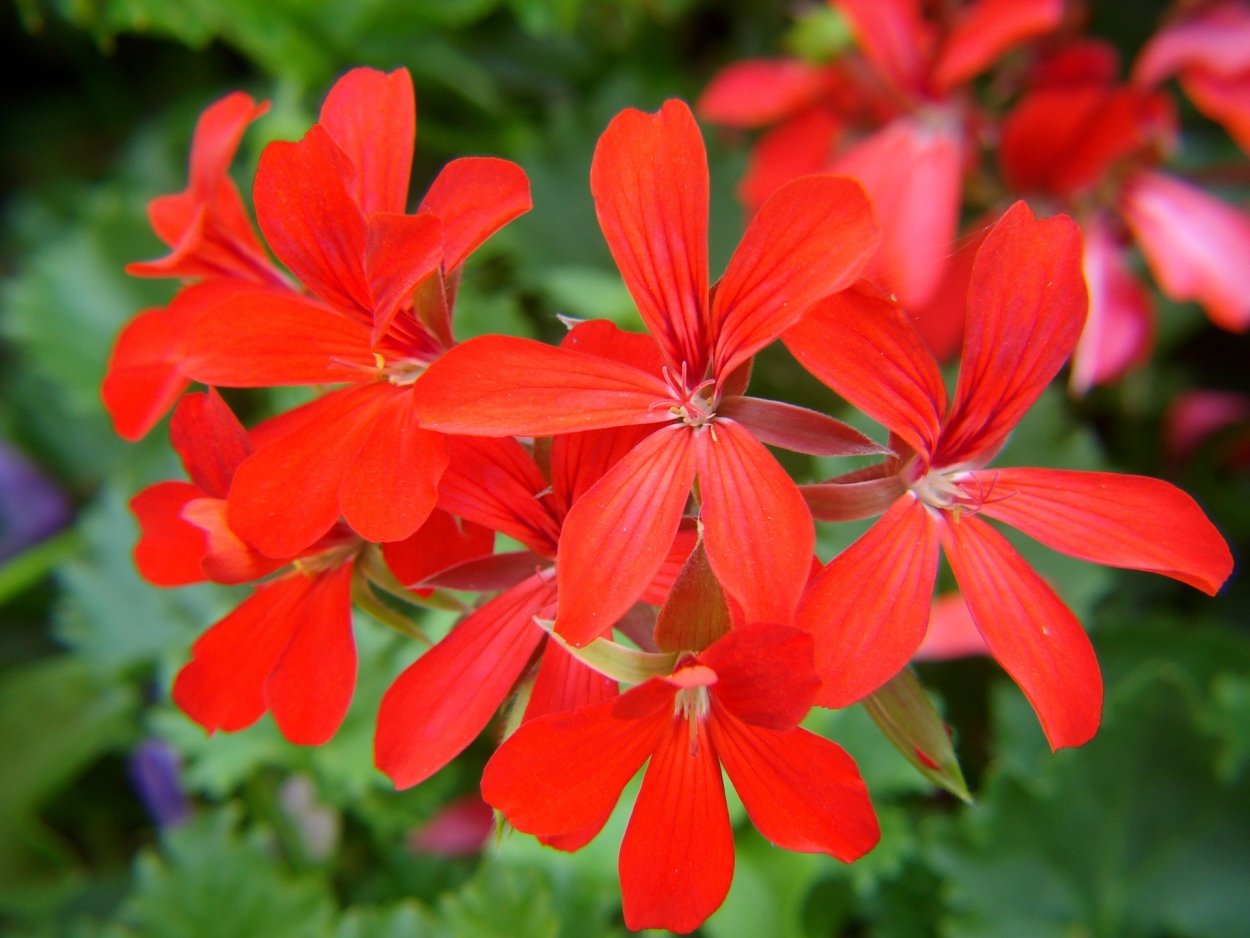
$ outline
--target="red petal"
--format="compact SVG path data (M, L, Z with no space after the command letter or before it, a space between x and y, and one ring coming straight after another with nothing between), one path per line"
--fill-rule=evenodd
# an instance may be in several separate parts
M177 451L188 476L208 495L218 499L225 499L235 470L253 452L246 430L215 389L210 389L208 393L189 395L181 401L171 421L170 434L172 447Z
M705 150L698 126L685 103L671 99L656 115L630 109L616 116L600 138L592 162L591 183L598 219L615 261L647 327L661 345L667 362L677 373L685 363L689 376L697 381L704 375L710 355L711 333L707 319L709 182Z
M605 633L636 601L656 575L670 551L695 474L695 460L689 427L678 425L660 428L634 448L573 506L564 523L557 560L560 594L556 631L569 642L580 647Z
M458 519L436 507L422 526L411 536L403 540L383 544L382 552L388 567L402 584L413 587L440 572L478 558L490 556L494 546L494 531L471 522Z
M1142 171L1133 175L1123 191L1123 212L1161 289L1173 300L1195 300L1202 305L1214 323L1226 329L1241 331L1250 326L1250 215L1192 186L1165 174Z
M1053 549L1091 562L1163 574L1214 595L1231 573L1233 561L1225 541L1193 499L1174 485L1151 478L1117 474L1039 469L1007 469L974 473L976 488L989 494L981 511L1019 529Z
M1203 113L1222 125L1243 151L1250 152L1250 71L1234 76L1225 76L1214 73L1198 71L1185 76L1181 83L1187 95Z
M481 786L483 798L506 816L516 829L539 836L574 833L597 823L614 807L622 790L652 752L666 726L672 721L673 689L659 680L635 688L617 700L527 721L502 743L483 771ZM629 716L621 712L621 702L629 700Z
M509 694L545 634L533 620L554 601L555 590L548 577L534 576L476 610L399 676L384 695L379 712L375 746L375 763L400 788L410 787L433 775L466 747L481 732Z
M764 443L797 452L826 456L881 455L891 452L847 424L819 412L782 402L741 396L723 398L717 408L718 415L732 419L748 429L752 435Z
M808 314L785 334L785 345L805 368L859 409L901 437L916 452L927 455L935 448L947 396L938 366L901 308L866 285L828 297L815 305Z
M851 285L878 244L880 234L864 192L854 181L830 176L808 176L785 184L765 202L752 220L717 287L711 310L716 329L715 374L722 379L777 337L820 298Z
M550 452L551 494L553 507L558 512L564 513L609 470L654 429L648 426L634 426L559 435L553 439Z
M354 167L352 195L364 213L381 212L403 213L405 209L414 147L416 111L411 76L403 67L387 74L368 68L356 68L340 78L330 90L321 108L319 123Z
M990 66L1013 46L1055 29L1060 25L1064 14L1064 0L981 0L965 5L966 15L961 17L945 38L942 51L934 67L933 80L940 89L951 89L970 80Z
M348 187L356 170L321 125L314 125L299 143L273 142L263 151L258 167L253 191L258 221L271 248L293 273L319 297L344 312L369 314L371 298L363 267L366 247L366 218Z
M1205 69L1215 73L1230 75L1250 69L1250 11L1240 2L1215 2L1189 8L1184 16L1173 21L1153 37L1142 51L1135 65L1133 76L1135 81L1155 85L1181 69Z
M1079 228L1066 215L1036 221L1024 201L1015 203L989 233L976 256L968 299L968 316L956 396L935 461L940 465L952 465L993 454L1071 354L1083 326L1088 302L1081 260L1082 248Z
M204 581L206 577L201 561L208 547L204 532L183 519L182 512L188 502L203 497L203 493L195 484L173 481L165 481L145 488L133 497L129 505L140 525L140 538L134 547L134 560L140 574L148 582L158 586L175 586Z
M740 604L747 620L789 623L808 577L814 545L814 526L799 489L776 460L748 431L732 421L720 419L695 434L695 447L702 500L701 517L709 560L726 592Z
M922 19L919 0L836 0L836 5L849 19L859 45L870 62L901 91L915 93L923 91L935 40L933 28Z
M538 672L529 696L523 719L529 721L549 714L570 711L607 702L615 699L619 692L618 683L588 667L555 642L547 642L543 648Z
M752 214L782 185L800 176L826 171L830 153L834 152L843 121L828 106L807 110L766 133L758 140L750 155L746 172L739 183L737 191L740 199Z
M893 472L888 472L886 464L882 463L826 482L799 486L800 490L815 520L839 522L864 519L882 514L907 490L900 476Z
M715 708L708 725L711 742L755 826L773 845L794 851L827 853L848 864L873 849L881 834L869 794L853 760L836 744L799 728L783 732L742 723L734 715Z
M433 364L417 382L418 395L417 414L422 426L448 433L490 436L548 436L565 432L667 421L672 419L666 407L651 406L672 396L663 380L627 365L575 351L547 346L531 340L485 335L454 347Z
M239 730L255 722L266 711L265 683L301 621L297 613L314 584L313 580L300 574L291 574L263 585L231 613L210 628L192 647L192 660L177 674L172 691L175 702L194 720L210 732Z
M992 655L1024 691L1038 715L1051 748L1082 745L1096 733L1101 717L1102 681L1093 648L1079 622L1055 594L996 531L977 518L967 515L940 525L942 544L965 599Z
M1085 240L1084 267L1090 302L1086 323L1074 353L1071 371L1071 386L1076 393L1084 393L1096 385L1115 380L1148 356L1153 343L1154 311L1150 295L1130 265L1127 249L1114 238L1103 219L1095 217L1084 224Z
M215 582L233 584L250 582L261 578L286 565L287 560L265 557L241 539L229 526L227 520L227 502L220 498L198 498L187 503L182 512L183 519L201 530L207 539L207 546L200 563L204 573Z
M728 817L720 769L702 719L691 724L672 718L658 743L647 770L620 850L619 867L625 924L628 929L661 928L687 933L696 928L722 904L732 879L734 863L733 836ZM697 735L688 730L688 725L697 728Z
M369 328L310 299L272 293L254 293L234 297L201 315L187 339L187 352L181 367L186 374L209 385L229 387L263 387L359 381L371 375L378 368L370 349Z
M352 564L345 564L312 578L312 584L292 614L298 616L298 625L265 683L266 703L285 738L291 742L306 745L321 745L334 735L348 710L355 687L356 657L352 633L351 596Z
M374 383L336 391L303 407L307 418L291 431L261 447L238 468L228 499L229 527L267 556L293 558L327 532L340 516L339 492L344 479L372 428L379 412L395 395L410 392L382 383Z
M608 320L586 320L578 323L571 328L560 343L561 347L609 359L632 366L647 373L662 377L664 362L659 345L650 334L624 331Z
M372 298L373 324L371 339L374 344L386 333L399 310L412 304L414 292L420 282L437 270L442 259L440 226L437 219L428 214L410 215L376 213L368 216L365 267Z
M862 276L897 295L907 308L929 302L939 284L956 239L964 161L962 129L952 118L943 118L940 113L925 121L909 116L898 118L838 157L829 171L848 176L862 185L871 202L881 231L880 245Z
M448 273L455 271L473 251L503 226L532 208L528 177L520 166L502 159L477 157L452 160L440 171L421 202L421 211L434 213L443 226L443 270Z
M954 592L939 596L933 603L927 633L915 655L915 661L941 661L988 654L988 648L961 594Z
M710 692L717 706L732 713L735 719L757 726L778 730L791 730L808 714L821 683L813 669L813 644L811 636L801 629L778 625L749 624L731 631L698 656L698 663L713 669L717 679Z
M372 419L372 425L344 474L339 492L339 509L350 526L365 539L374 542L402 540L415 532L428 518L438 499L439 481L449 461L443 436L420 428L413 417L414 391L403 388L390 388L385 401Z
M938 536L928 510L913 497L904 496L856 542L836 557L813 581L796 614L796 624L812 632L816 645L816 670L824 682L816 702L827 707L846 707L880 687L906 665L922 642L928 621L938 563Z
M191 383L180 371L185 329L185 321L163 309L150 309L142 312L130 321L117 336L101 388L101 396L118 435L132 442L141 438L159 421Z
M797 59L751 59L730 64L715 75L699 97L695 107L702 120L734 128L754 128L767 126L788 118L817 99L824 89L825 83L822 70Z
M450 512L516 538L535 551L547 556L554 556L560 526L542 494L548 484L532 458L513 438L448 437L447 444L450 461L440 483L440 506Z

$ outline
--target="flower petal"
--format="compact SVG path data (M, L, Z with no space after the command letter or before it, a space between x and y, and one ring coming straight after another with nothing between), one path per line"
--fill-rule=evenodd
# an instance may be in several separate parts
M548 576L536 575L510 589L474 612L405 670L388 689L380 705L375 742L375 763L401 790L429 778L463 750L482 731L509 694L544 636L543 630L532 620L552 604L556 593Z
M542 495L547 486L547 481L530 455L513 438L488 438L459 436L446 438L450 461L440 483L440 506L447 511L515 538L537 552L554 556L560 526Z
M827 456L882 455L891 452L843 422L813 410L782 402L742 396L732 396L722 399L716 411L719 415L730 418L747 429L762 442L796 452Z
M701 515L708 557L725 591L739 603L747 620L789 623L807 580L814 547L814 525L798 487L770 453L747 430L731 420L719 419L694 434L702 503Z
M1024 202L1018 202L1007 211L984 240L974 262L962 359L956 394L935 462L943 467L982 458L997 451L1010 432L1072 353L1084 324L1088 301L1083 271L1080 229L1066 216L1036 220Z
M317 302L296 295L258 292L233 297L200 315L191 330L182 367L183 373L199 381L219 387L265 387L358 381L374 372L377 366L370 348L370 335L368 327Z
M312 578L312 584L292 614L298 614L298 625L265 683L266 703L284 737L290 742L306 745L319 745L330 739L338 729L350 705L356 681L356 656L352 632L351 585L352 565L347 563Z
M456 270L473 251L503 226L532 208L529 181L523 169L514 163L497 158L469 157L451 161L440 171L421 202L420 211L433 213L441 221L443 236L443 270L449 274Z
M915 452L930 455L935 447L946 402L946 390L936 363L902 309L870 286L864 285L831 296L816 304L806 316L784 334L785 345L806 369L856 407L900 436Z
M695 475L695 460L689 428L681 424L659 428L617 463L570 510L561 532L557 562L560 592L555 631L573 646L582 646L605 633L634 604L655 577L670 552Z
M189 476L204 493L218 499L226 498L234 474L238 467L253 451L245 429L215 389L186 396L180 403L171 421L170 432L171 442Z
M956 241L964 161L963 129L952 116L938 112L923 120L911 115L900 117L842 153L828 170L851 178L862 185L872 205L881 232L880 245L863 271L863 277L898 296L907 308L928 303L938 286Z
M1013 46L1055 29L1060 25L1064 14L1064 0L980 0L962 7L967 13L957 21L944 39L943 46L933 71L933 80L939 89L947 90L969 81L992 64Z
M441 229L437 219L430 214L407 215L375 212L367 217L367 230L365 268L371 294L371 307L373 314L371 339L375 345L387 331L401 309L411 306L414 292L423 280L436 272L442 259L441 246Z
M184 712L209 732L239 730L254 723L266 710L265 684L300 622L298 610L313 587L313 579L296 573L269 582L260 587L232 612L209 629L192 647L192 660L177 674L172 691L173 699Z
M1181 180L1159 173L1143 171L1134 174L1124 188L1122 211L1162 291L1174 300L1194 300L1202 305L1216 326L1240 332L1250 327L1250 215Z
M539 836L574 833L599 822L615 805L622 790L652 752L672 717L674 690L662 681L651 681L632 690L616 700L527 721L502 743L483 771L481 785L483 798L507 817L516 829ZM623 712L621 702L629 700Z
M1048 741L1053 749L1084 744L1096 733L1101 719L1102 683L1098 662L1088 638L1075 616L997 531L974 516L964 515L953 521L945 520L938 526L943 546L961 591L993 657L1019 685L1037 713Z
M557 642L547 642L543 647L538 670L526 705L523 720L528 721L554 713L566 712L615 700L619 692L619 684L587 666L572 655Z
M1104 220L1096 217L1085 222L1084 268L1090 299L1089 314L1074 354L1071 370L1071 387L1077 393L1085 393L1096 385L1113 381L1148 356L1153 343L1154 310L1150 295L1130 266L1127 248L1115 239Z
M860 47L870 63L901 91L914 94L923 91L936 39L932 26L923 20L920 0L836 0L836 5L847 17Z
M708 723L711 742L755 826L772 844L792 851L825 853L849 864L873 848L881 836L867 788L852 758L836 744L800 728L780 731L740 722L734 714L716 709Z
M628 109L615 116L597 143L591 170L591 188L600 225L614 259L648 329L659 342L668 365L679 373L684 363L692 380L702 379L709 360L711 335L707 319L709 182L706 155L700 131L688 107L681 101L669 100L656 115Z
M712 305L712 319L716 327L715 374L721 380L795 323L814 302L852 284L879 243L879 230L866 196L857 182L833 176L808 176L786 183L763 204L751 222L716 289Z
M663 928L678 932L692 931L720 906L728 892L734 869L734 846L719 765L703 719L688 724L671 716L648 767L620 849L619 868L625 925L628 929Z
M293 558L328 531L341 515L339 495L342 483L381 410L396 393L409 393L382 382L339 390L303 406L300 422L290 422L290 431L260 447L237 470L228 499L229 527L267 556Z
M696 104L696 111L704 121L736 128L760 128L785 120L818 99L825 87L824 70L797 59L751 59L732 63L717 73L703 90Z
M178 481L166 481L157 483L142 490L131 499L130 507L140 525L140 537L133 550L135 564L141 576L150 583L159 586L177 586L206 580L206 575L201 563L208 546L204 531L183 519L183 511L188 503L203 496L202 490L196 485Z
M359 313L369 319L371 298L363 267L366 248L366 217L348 187L356 170L323 127L315 124L298 143L276 141L265 148L258 165L254 188L254 198L258 222L272 250L304 284L325 301L345 313Z
M446 433L488 436L548 436L566 432L666 421L672 419L667 409L651 406L672 396L661 378L608 359L563 348L555 348L530 340L500 336L481 336L454 347L433 364L418 381L417 415L422 426Z
M880 687L905 666L922 642L929 615L938 562L938 536L927 509L909 494L899 499L862 537L835 558L814 579L800 605L794 622L812 633L816 644L816 670L824 682L816 703L829 707L846 707Z
M1223 538L1190 495L1164 481L1145 477L1108 473L1019 468L977 472L973 476L977 489L989 493L981 512L1017 528L1056 551L1096 563L1163 574L1214 595L1232 572L1233 559Z
M401 213L405 211L416 129L416 109L411 75L402 67L386 74L372 68L355 68L338 80L327 95L320 112L319 123L354 167L352 195L364 213L381 212Z
M697 661L715 672L717 682L709 688L716 705L732 713L735 719L757 726L778 730L792 730L809 712L821 683L813 668L813 642L810 634L802 629L770 624L749 624L730 631L699 655Z
M449 461L443 435L419 428L413 416L415 392L411 389L392 389L372 420L372 425L344 474L339 492L339 508L347 523L363 538L372 542L396 541L411 536L426 520L438 501L439 481Z

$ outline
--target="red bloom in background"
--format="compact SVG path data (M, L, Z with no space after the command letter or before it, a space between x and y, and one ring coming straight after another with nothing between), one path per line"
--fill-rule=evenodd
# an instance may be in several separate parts
M818 704L843 707L882 685L910 659L925 637L940 544L989 650L1030 699L1052 747L1079 745L1095 734L1101 716L1101 678L1092 647L1074 615L982 515L1005 522L1056 550L1097 563L1162 573L1214 595L1231 571L1232 559L1222 538L1191 497L1165 482L1136 476L1043 469L986 469L1010 432L1072 352L1082 327L1085 307L1079 231L1067 217L1035 221L1024 203L1016 203L986 237L973 266L962 362L954 403L948 408L940 372L902 312L886 299L852 291L827 299L786 335L787 345L804 365L847 400L890 428L898 455L850 488L872 486L885 513L862 538L828 564L807 594L795 620L815 635L818 672L824 681ZM861 500L839 518L875 514ZM821 486L831 505L837 485Z
M709 291L707 249L708 174L702 138L687 106L672 100L655 116L630 109L615 117L597 144L590 181L601 227L638 309L659 348L652 367L644 368L576 350L505 337L480 337L451 350L420 379L416 412L423 426L451 434L542 436L588 429L650 424L656 429L602 477L570 510L562 531L557 568L560 599L555 631L577 646L603 634L639 597L667 555L697 476L706 548L714 571L749 620L789 621L807 578L814 538L810 515L795 484L761 443L832 455L880 451L872 442L832 419L794 406L742 396L751 359L822 296L850 285L876 241L868 203L855 183L830 177L806 177L781 188L757 213L714 291Z
M1250 325L1250 216L1182 179L1153 170L1176 131L1171 101L1158 92L1115 83L1116 57L1113 48L1087 42L1059 53L1040 71L1036 86L1003 121L1001 157L1004 176L1013 191L1057 199L1077 212L1085 233L1084 267L1090 294L1089 316L1074 358L1071 383L1078 392L1115 379L1150 353L1154 329L1153 303L1132 267L1128 243L1135 240L1163 292L1174 300L1197 300L1218 326L1241 331Z
M275 560L259 554L227 525L225 500L236 470L252 451L251 438L216 392L186 396L180 403L171 422L171 437L192 482L161 482L142 491L130 503L143 531L134 553L140 573L154 585L175 586L209 579L223 583L242 583L287 569L256 587L254 593L194 643L191 661L177 674L172 694L179 707L208 731L243 729L270 711L287 740L314 746L334 735L347 710L355 687L356 661L351 619L351 591L357 563L368 545L341 524L298 555ZM490 553L493 546L493 532L473 524L449 525L450 517L438 512L424 528L402 545L408 569L423 561L430 569Z
M1064 13L1063 0L982 0L953 4L927 4L919 0L829 0L847 18L858 42L861 57L842 61L827 69L810 69L799 64L732 66L714 80L699 105L707 119L741 127L747 117L784 116L785 122L759 142L743 189L758 201L796 174L819 171L849 176L864 185L882 229L881 245L865 270L864 277L899 298L916 319L926 339L942 358L958 343L958 322L949 322L947 305L924 309L938 297L949 257L954 253L965 169L974 159L975 147L970 140L984 121L966 87L1012 47L1058 28ZM732 104L729 93L743 87L748 76L768 89L748 95L739 90ZM871 131L855 140L848 130L858 127Z
M435 179L415 215L404 214L415 131L415 107L409 74L358 69L340 79L325 100L318 123L297 143L272 143L262 155L254 189L258 219L270 247L315 297L269 290L237 295L198 316L187 339L182 373L210 385L244 387L347 384L288 414L240 469L229 499L230 525L265 554L290 557L324 535L342 517L364 538L373 542L403 540L419 528L436 504L438 480L447 462L442 436L419 428L412 412L414 378L453 342L450 320L460 267L469 254L501 226L530 208L528 182L521 168L500 159L470 158L453 161Z
M445 765L483 730L537 657L537 668L524 713L524 720L601 701L617 694L617 684L591 670L546 636L534 619L554 619L558 594L555 560L569 508L649 431L647 427L634 427L556 436L550 443L550 479L514 439L448 438L452 458L441 485L440 504L447 512L502 532L526 545L527 551L496 556L444 574L439 582L451 587L504 590L473 612L398 677L382 700L374 753L378 767L402 788L419 783ZM566 344L589 345L624 360L655 353L644 337L622 333L606 321L581 324L566 340ZM661 603L692 546L693 537L679 537L666 546L667 561L642 596L646 602Z
M795 851L826 853L849 863L875 846L880 834L868 793L852 759L836 745L797 726L810 708L819 683L812 671L810 637L796 628L754 624L733 630L698 655L685 658L670 677L651 679L611 701L526 722L502 744L483 772L482 795L520 830L548 838L584 830L609 814L627 782L649 761L621 848L619 866L625 923L630 930L651 927L687 932L699 926L723 901L733 876L734 847L720 771L726 771L756 828L775 845Z
M1140 54L1133 71L1133 81L1152 88L1175 74L1186 94L1203 113L1223 125L1242 149L1250 154L1250 5L1242 0L1215 0L1211 2L1185 3L1172 20L1150 40Z

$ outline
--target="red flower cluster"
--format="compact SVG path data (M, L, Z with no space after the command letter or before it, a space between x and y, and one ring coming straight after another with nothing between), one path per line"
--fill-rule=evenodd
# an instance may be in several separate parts
M449 163L411 214L405 211L416 116L408 74L356 70L338 81L305 137L265 148L253 187L257 222L282 272L256 237L227 169L245 126L265 109L237 94L207 110L196 131L188 190L153 202L151 222L172 253L131 271L190 281L166 309L142 312L119 337L103 392L120 434L142 436L177 401L170 432L191 482L160 482L133 499L143 530L135 560L154 584L257 582L254 594L199 639L172 689L177 703L207 730L244 728L268 710L289 740L316 745L333 735L350 702L355 678L352 602L401 628L416 627L377 594L418 603L433 591L484 594L457 626L396 678L377 715L376 764L401 787L421 782L454 758L504 709L511 728L483 773L482 795L514 825L565 851L580 848L600 831L629 779L647 765L619 858L626 924L692 930L722 903L733 873L733 845L721 777L723 767L757 828L777 845L854 861L878 840L875 814L853 761L836 745L799 727L812 705L845 707L896 678L923 640L941 546L991 651L1031 699L1053 746L1081 744L1097 729L1102 689L1093 650L1073 615L980 514L1086 560L1162 573L1214 593L1232 569L1226 545L1192 499L1162 481L1101 474L987 467L1013 427L1074 350L1086 313L1080 230L1066 217L1038 220L1019 202L986 234L970 270L963 368L950 406L936 364L882 277L879 227L862 188L833 174L798 177L762 201L722 277L712 282L707 255L708 170L701 136L688 107L673 100L654 115L628 110L613 119L596 147L590 181L601 228L649 333L627 333L604 321L576 324L559 347L495 335L455 343L451 317L463 262L481 242L530 206L524 171L500 159L470 158ZM885 447L823 413L747 395L753 356L778 339L818 378L891 431ZM951 39L893 77L916 95L945 94L979 70L987 55ZM214 387L313 386L308 402L244 429ZM819 485L798 486L767 447L825 456L882 456L874 467ZM823 567L814 556L814 520L831 520L883 515L857 544ZM496 531L520 543L519 551L494 552ZM181 396L193 381L210 390Z
M829 0L857 39L857 48L821 66L793 60L755 60L730 66L712 81L698 104L706 119L735 129L774 125L755 147L741 194L751 212L779 185L801 173L834 172L861 181L873 201L883 229L882 244L865 275L900 299L931 349L944 360L958 351L970 264L987 222L1020 197L1075 216L1085 231L1083 266L1089 293L1089 314L1072 363L1071 386L1079 393L1117 379L1151 354L1155 316L1148 292L1134 271L1131 245L1138 247L1161 291L1174 300L1196 300L1217 326L1238 332L1250 328L1250 215L1160 166L1178 150L1172 100L1157 86L1173 74L1198 107L1224 125L1244 149L1250 132L1250 5L1243 0L1180 3L1177 13L1140 53L1130 83L1120 82L1115 48L1075 34L1076 11L1066 11L1062 0L973 0L935 5L913 0ZM988 72L993 94L975 97L969 82ZM975 222L957 239L960 211Z

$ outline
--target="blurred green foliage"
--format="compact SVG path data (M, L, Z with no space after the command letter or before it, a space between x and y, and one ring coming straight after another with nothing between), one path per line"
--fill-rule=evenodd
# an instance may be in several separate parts
M143 220L146 200L181 187L191 127L200 108L236 86L273 100L273 110L247 137L238 176L246 180L265 141L301 134L332 78L354 64L411 68L420 99L416 194L448 158L474 152L518 160L531 176L536 207L475 258L461 294L458 329L557 337L557 314L638 322L596 228L586 179L595 138L617 109L694 96L716 68L740 57L846 42L839 23L809 10L787 37L789 7L738 0L331 0L24 0L2 13L4 52L28 78L0 116L0 165L6 180L0 235L0 432L63 487L79 509L73 531L0 567L0 930L15 936L332 936L336 938L622 935L614 858L627 813L621 808L600 838L577 855L560 854L510 832L482 858L439 859L414 852L406 837L451 797L473 788L487 744L415 790L396 794L372 767L371 730L380 693L417 652L409 642L360 617L361 679L354 707L337 739L316 751L286 745L268 720L238 735L207 737L169 704L167 688L195 636L238 598L217 586L158 592L139 581L128 556L136 532L124 503L142 485L178 474L160 429L138 446L114 438L96 391L114 333L137 309L166 302L173 286L125 278L123 263L161 252ZM811 725L843 743L859 762L880 809L883 842L856 866L776 850L741 822L735 883L725 906L701 930L711 938L824 936L1250 936L1250 638L1244 577L1213 602L1164 580L1082 565L1023 542L1020 547L1059 588L1093 632L1109 685L1105 728L1084 749L1051 755L1020 693L983 660L921 666L950 720L976 803L971 808L931 789L856 711L814 714ZM1054 388L1021 426L1001 462L1169 474L1196 494L1242 551L1250 534L1250 483L1204 454L1183 473L1163 463L1158 440L1163 410L1178 390L1198 384L1248 389L1245 339L1212 334L1190 310L1167 307L1157 360L1122 384L1075 403ZM126 767L136 744L154 738L172 746L195 809L187 823L158 829L144 814ZM732 190L745 162L732 140L709 132L713 182L712 264L724 264L742 229ZM755 380L789 399L837 412L840 404L776 350L760 358ZM1141 41L1142 16L1105 18L1127 53ZM824 557L850 542L850 528L821 531ZM813 477L836 470L802 461L790 467Z

